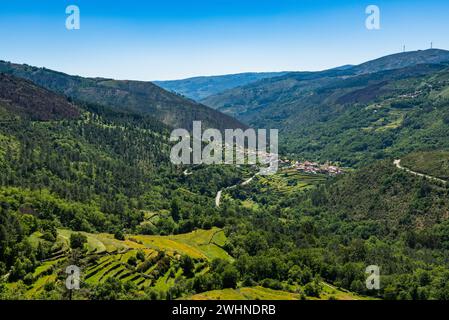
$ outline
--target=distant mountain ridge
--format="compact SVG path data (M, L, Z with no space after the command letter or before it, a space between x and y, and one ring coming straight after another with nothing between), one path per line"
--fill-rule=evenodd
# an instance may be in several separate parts
M232 115L249 124L260 122L255 118L262 118L261 111L268 110L275 113L279 111L279 105L298 103L303 99L305 93L325 88L330 85L334 87L339 85L340 80L349 83L351 78L355 79L365 74L372 74L424 64L437 64L449 61L449 51L437 49L402 53L387 56L355 66L348 66L315 72L292 72L275 78L265 79L240 87L235 88L207 98L200 102L226 113Z
M355 70L357 74L370 73L381 71L404 68L410 66L421 64L437 64L449 61L449 51L438 49L430 49L424 50L406 52L394 54L383 57L355 66L353 70Z
M250 114L247 116L245 110L253 106L258 105L257 109L264 108L272 102L279 102L285 98L292 102L300 92L290 92L290 90L304 91L310 89L322 87L326 85L330 82L357 76L391 70L404 68L421 64L437 64L449 61L449 51L438 49L428 49L430 50L408 52L390 55L355 66L350 65L317 72L291 72L281 76L260 80L247 85L228 90L201 100L201 102L211 107L241 118L239 119L248 123L253 122ZM274 97L269 97L271 93Z
M258 73L252 72L254 73L244 73L224 75L214 76L204 76L188 78L187 79L163 81L154 81L154 83L167 90L181 94L196 101L199 101L207 97L229 89L242 86L263 79L281 76L289 72L264 72Z
M134 81L126 81L98 78L85 78L78 76L73 76L43 68L29 66L0 61L0 72L10 74L33 82L38 85L76 100L122 109L127 109L131 111L149 115L172 127L179 128L191 129L193 121L198 120L202 121L204 126L220 129L235 128L245 128L246 126L230 116L188 99L167 91L150 82Z

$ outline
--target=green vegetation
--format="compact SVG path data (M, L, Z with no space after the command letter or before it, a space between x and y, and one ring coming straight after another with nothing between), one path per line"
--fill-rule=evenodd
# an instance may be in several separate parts
M169 290L183 275L193 281L195 274L200 275L207 271L214 259L233 261L220 246L227 240L222 230L215 228L208 230L197 230L192 233L166 237L156 236L127 235L124 241L115 240L111 234L101 234L79 233L68 230L58 230L56 236L58 245L51 245L42 232L34 232L29 236L28 241L33 242L32 247L37 250L43 247L48 248L47 259L41 262L35 261L35 268L34 272L23 277L24 287L22 281L7 283L4 294L9 294L15 297L19 294L26 298L38 298L45 294L48 288L59 288L63 293L64 278L60 277L61 273L69 263L74 262L83 269L83 281L89 290L89 294L98 295L99 286L108 285L114 279L121 281L132 288L132 295L145 297L145 291L156 291L164 295L169 294ZM23 289L19 292L10 292L18 287Z
M179 95L166 91L150 82L132 81L122 81L100 78L84 78L77 76L72 76L44 68L40 68L0 61L0 72L29 80L42 87L55 92L64 94L74 100L110 107L120 110L126 109L133 112L151 116L167 125L177 128L191 129L193 120L201 120L204 127L209 127L222 129L233 128L242 128L246 126L235 119Z
M232 115L256 128L275 128L280 130L280 146L282 153L298 159L340 162L346 166L364 166L376 160L403 156L417 150L437 150L449 148L447 133L449 129L449 101L446 94L449 87L449 52L441 50L426 50L389 56L344 70L336 69L319 72L298 72L260 81L220 93L203 100L207 105Z
M117 90L122 90L125 83L108 80L75 78L32 67L1 64L9 72L29 77L55 91L61 91L61 76L76 93L70 100L12 76L1 76L2 86L0 138L0 299L223 299L449 299L449 185L396 168L392 160L401 158L407 168L440 178L448 177L447 161L449 116L445 94L449 85L446 64L405 65L402 60L397 63L404 69L388 70L392 63L390 59L374 62L377 73L362 73L365 66L314 73L301 73L263 80L264 86L282 83L278 111L258 109L262 126L283 124L287 132L285 150L295 157L330 159L351 166L344 175L332 177L302 173L285 167L272 177L255 175L257 168L246 166L175 166L169 161L170 143L168 137L171 128L148 114L118 109ZM71 293L65 288L66 268L69 264L81 267L81 290ZM381 290L367 290L365 269L369 265L379 265L381 270ZM264 107L274 103L273 92L262 92L258 98L265 98ZM149 89L144 84L128 83L130 91ZM218 190L224 190L221 204L216 208L214 200ZM92 99L104 99L104 103L115 102L111 107L93 104ZM103 96L105 87L115 94ZM280 113L293 115L287 119L280 117ZM241 183L254 175L250 183Z
M258 286L256 287L245 287L237 289L227 289L210 291L194 295L187 298L193 300L364 300L368 297L359 296L344 290L338 289L326 283L322 283L323 290L320 293L319 297L311 296L307 296L300 287L294 287L290 288L293 292L279 290L275 290Z
M410 154L406 156L401 159L401 165L413 171L421 173L444 180L449 180L449 152L445 151L436 151L432 152L422 152Z

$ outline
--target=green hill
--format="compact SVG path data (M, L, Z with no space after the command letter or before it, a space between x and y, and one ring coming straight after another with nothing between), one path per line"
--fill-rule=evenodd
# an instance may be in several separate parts
M0 74L0 107L4 113L0 121L8 119L6 113L14 115L19 115L23 117L28 117L34 120L45 120L68 119L78 118L80 115L79 109L74 105L68 102L66 98L44 89L37 86L31 82L3 74Z
M434 177L445 180L449 180L449 151L434 151L432 152L422 152L414 153L407 155L401 159L402 165L407 168L416 172L425 174Z
M149 94L146 84L76 78L26 66L8 67L42 80L55 91L62 87L93 96L92 101L105 97L101 104L66 98L27 80L16 78L10 74L0 76L0 268L0 299L185 299L189 298L310 299L448 299L449 223L448 185L397 167L392 161L400 158L409 169L445 177L448 145L448 66L444 64L423 64L406 66L402 68L357 74L354 67L339 68L318 73L299 73L263 80L266 85L280 94L276 97L266 91L267 110L248 104L248 113L259 113L264 125L283 124L284 156L330 159L354 166L338 177L300 172L286 162L274 176L255 176L257 168L249 166L175 166L169 161L170 143L168 137L171 128L153 114L117 107L121 103L134 103L117 97L129 84L127 98L138 92ZM79 265L82 273L80 291L69 292L65 286L67 265ZM365 286L368 265L379 265L381 274L381 289L371 291ZM221 189L223 194L220 206L215 207L214 198ZM259 103L266 93L252 93ZM270 109L275 100L279 110Z

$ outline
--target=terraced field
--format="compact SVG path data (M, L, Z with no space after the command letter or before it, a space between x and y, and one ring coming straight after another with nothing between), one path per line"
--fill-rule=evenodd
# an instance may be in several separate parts
M190 300L299 300L301 295L283 291L279 291L261 287L243 287L245 288L233 289L227 289L210 291L194 295L188 298Z
M173 285L176 277L182 274L183 270L179 262L181 257L187 255L193 259L195 266L195 273L205 272L207 268L207 261L217 258L228 260L233 260L221 247L226 243L226 237L222 229L214 228L208 230L198 230L185 234L169 236L129 235L123 241L115 239L113 235L107 234L93 234L81 232L88 238L85 247L85 255L77 264L81 269L81 278L83 283L90 285L102 283L111 277L118 279L124 282L130 281L134 283L138 289L143 290L149 286L165 290ZM73 231L60 229L58 233L57 245L50 259L41 262L34 272L33 277L33 282L27 286L26 297L31 298L37 298L45 289L45 285L51 283L63 285L63 281L67 276L64 271L68 265L73 263L70 249L70 237ZM33 246L37 246L39 242L44 241L41 233L35 233L30 238L30 242ZM17 287L20 283L10 283L11 288Z
M260 183L264 185L269 185L273 188L282 193L294 193L303 190L311 188L321 183L327 178L323 175L302 173L297 171L298 170L290 169L280 173L276 175L264 177L260 178Z
M190 300L300 300L301 296L300 294L288 292L287 291L275 290L258 286L256 287L247 287L236 289L215 290L194 295L188 298ZM327 300L331 299L336 300L354 300L369 299L366 297L362 297L334 287L326 283L322 283L323 287L323 291L320 297L304 297L309 300Z
M186 234L167 236L127 235L125 241L118 240L109 234L97 234L83 233L87 239L84 256L75 262L70 246L70 237L73 231L65 230L59 230L55 247L51 258L43 262L34 270L32 282L27 284L20 282L7 284L12 289L21 290L25 287L24 296L28 299L38 299L44 296L47 286L58 287L65 291L64 284L67 277L65 270L68 265L75 263L81 270L81 282L83 286L99 285L112 278L131 283L143 294L144 290L149 287L166 292L175 285L177 278L182 275L184 271L181 261L182 256L190 256L193 260L195 274L207 272L209 267L208 261L217 258L233 261L231 257L221 248L227 240L223 230L216 228L208 230L197 230ZM235 289L216 290L198 294L185 298L195 300L298 300L303 298L292 285L291 292L270 289L258 286ZM323 283L323 290L320 297L305 297L309 299L334 299L343 300L366 299ZM30 237L30 245L37 246L42 240L42 234L36 233Z

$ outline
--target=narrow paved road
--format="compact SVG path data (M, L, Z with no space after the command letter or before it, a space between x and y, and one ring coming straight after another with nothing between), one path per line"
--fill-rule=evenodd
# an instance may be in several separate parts
M398 160L394 160L394 164L397 168L405 171L411 174L418 176L423 177L427 179L443 183L444 184L445 184L449 183L449 182L435 177L417 172L411 170L402 166L401 164L401 160L399 158Z
M243 186L247 185L252 182L254 178L260 174L262 173L259 171L250 178L239 184L233 185L229 187L223 189L217 192L216 198L215 199L215 203L216 207L219 207L220 205L222 193L225 190L234 188L238 186L239 185ZM295 167L292 165L285 168L283 169L287 169Z
M252 177L240 184L243 186L247 185L248 184L253 180L255 176Z
M215 200L215 204L217 208L220 206L221 199L222 193L225 190L234 188L238 186L239 185L244 186L249 184L259 173L256 173L255 175L241 183L234 185L231 186L223 189L217 192L217 194Z
M222 190L218 191L215 199L215 203L216 207L219 207L220 206L220 202L222 193Z

